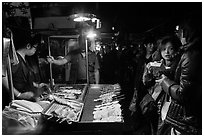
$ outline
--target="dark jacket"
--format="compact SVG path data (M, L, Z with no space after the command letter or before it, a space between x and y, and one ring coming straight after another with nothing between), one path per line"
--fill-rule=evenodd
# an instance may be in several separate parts
M202 124L202 56L201 51L198 47L197 49L195 48L200 46L201 48L201 43L199 42L195 42L188 47L182 56L176 69L174 81L171 80L167 78L161 83L163 90L167 93L172 97L172 101L175 101L181 105L185 108L186 116L189 117L193 118L196 123L194 123L196 127L200 128Z
M33 91L34 93L35 89L32 82L33 82L34 78L33 76L33 72L31 70L29 66L17 52L18 60L19 58L19 63L15 65L12 64L11 69L12 67L12 72L13 82L14 86L18 91L24 93L22 92Z

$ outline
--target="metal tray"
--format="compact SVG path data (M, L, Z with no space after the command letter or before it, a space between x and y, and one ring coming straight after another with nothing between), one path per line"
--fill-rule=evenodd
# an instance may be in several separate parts
M79 102L84 102L84 100L87 90L88 85L86 84L73 84L69 85L65 84L59 84L57 85L56 85L54 89L54 93L60 93L60 91L61 93L60 88L66 88L72 90L73 89L77 90L81 90L82 93L78 95L76 95L76 98L71 99L74 100L75 100Z
M45 109L43 110L42 115L43 115L49 120L53 120L57 122L61 123L65 121L67 121L70 125L73 122L79 122L80 120L84 105L84 104L79 102L79 103L81 106L79 110L77 110L77 116L76 116L77 118L72 120L70 119L66 119L66 117L60 117L58 114L58 116L52 112L55 112L58 108L58 110L61 109L71 108L67 105L61 104L57 102L54 99L49 106Z

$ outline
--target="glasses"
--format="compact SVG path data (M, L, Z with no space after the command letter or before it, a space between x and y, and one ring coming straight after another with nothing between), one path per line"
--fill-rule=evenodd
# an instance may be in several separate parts
M32 46L33 48L37 49L38 45L36 44Z

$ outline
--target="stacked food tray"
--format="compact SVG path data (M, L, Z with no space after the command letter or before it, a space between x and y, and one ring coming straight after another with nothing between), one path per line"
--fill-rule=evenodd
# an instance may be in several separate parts
M88 85L59 85L55 87L55 89L50 96L52 99L52 103L44 110L43 110L42 114L47 117L47 119L55 120L57 122L61 123L65 121L69 124L70 124L73 122L79 122L84 105L83 100L86 92L87 86Z
M101 123L99 124L106 123L122 123L124 122L122 114L122 109L120 103L120 99L121 101L124 97L125 96L121 94L121 89L119 85L120 84L109 85L111 84L90 84L89 89L88 87L88 92L86 96L83 112L80 122L81 123L94 123L96 124Z
M55 86L54 93L53 91L52 95L58 96L58 97L67 99L76 100L80 102L83 102L87 89L87 86L89 85L85 84L80 84L68 85L64 85L63 84Z
M120 103L118 102L125 97L124 96L120 94L120 90L121 90L119 85L117 84L114 85L109 85L102 87L101 86L100 92L100 96L99 94L98 98L94 99L95 102L99 102L101 104L95 105L95 107L93 113L93 118L94 118L93 122L123 122L122 112Z
M63 121L67 121L68 124L71 124L73 122L79 122L80 118L83 108L84 104L79 102L74 102L66 100L63 100L63 103L60 103L60 101L53 100L53 101L50 105L43 113L48 119L55 119L56 121L57 122L62 123Z

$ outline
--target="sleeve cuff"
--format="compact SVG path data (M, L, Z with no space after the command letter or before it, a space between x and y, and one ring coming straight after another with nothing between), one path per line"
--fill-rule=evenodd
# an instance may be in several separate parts
M175 82L167 78L166 78L162 81L161 85L164 91L170 95L169 93L170 91L171 85L172 87L175 83Z

